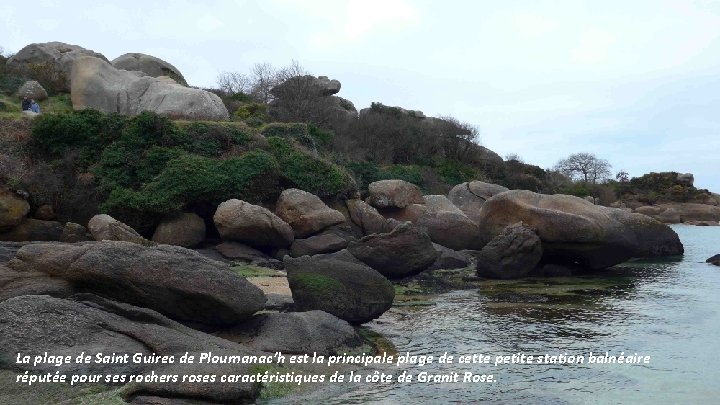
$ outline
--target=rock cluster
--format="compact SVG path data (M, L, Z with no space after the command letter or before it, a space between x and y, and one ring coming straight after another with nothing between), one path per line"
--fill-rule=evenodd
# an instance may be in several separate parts
M74 62L71 78L71 100L75 110L91 108L106 112L112 112L127 115L137 115L144 111L150 111L173 118L204 120L228 120L229 113L218 96L209 92L184 86L167 77L158 78L147 76L143 72L118 70L105 60L90 56L80 56Z

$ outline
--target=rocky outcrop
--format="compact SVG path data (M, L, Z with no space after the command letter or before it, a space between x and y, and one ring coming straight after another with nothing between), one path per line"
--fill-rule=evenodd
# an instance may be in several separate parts
M188 85L185 79L178 69L168 62L153 56L141 53L126 53L114 59L111 63L115 68L130 71L139 71L144 73L149 76L154 77L167 76L184 85Z
M0 188L0 232L6 231L20 224L23 220L30 210L30 205L26 200L14 192L6 188Z
M354 256L366 264L375 269L387 277L394 278L399 278L416 274L428 268L437 258L439 254L433 247L430 237L416 226L405 223L398 226L392 231L388 233L375 234L364 237L357 241L350 242L347 249Z
M706 262L712 264L716 266L720 266L720 254L717 254L707 259Z
M463 212L468 218L477 223L480 215L480 210L487 199L502 192L508 191L508 189L502 186L478 181L472 181L459 184L452 188L448 195L449 201Z
M0 234L0 241L60 241L65 226L61 223L56 221L46 221L30 218L25 218L19 225L4 233Z
M241 200L231 199L220 204L215 213L213 219L219 233L223 240L237 241L255 247L288 247L294 239L293 229L287 223L267 209Z
M110 364L72 362L62 366L62 373L91 375L96 374L155 375L177 375L222 374L231 375L252 374L252 364L196 364L201 352L210 352L214 355L229 356L261 355L263 353L232 342L188 328L153 311L84 294L76 296L73 301L45 296L20 296L0 303L0 332L4 350L10 353L26 353L32 355L41 355L45 352L57 355L76 357L80 353L113 352L120 355L139 353L144 356L173 356L174 362L170 364L133 362ZM190 383L176 382L140 382L127 385L121 392L126 402L141 397L154 397L176 403L178 398L188 398L207 403L251 403L258 394L259 384L239 382L225 383L219 381ZM59 367L48 363L36 366L19 364L15 367L32 373L45 372L54 373ZM195 364L183 364L178 360L186 353L195 357ZM87 395L86 385L79 385L76 391L70 396ZM58 397L37 399L43 403L57 402Z
M345 218L342 213L327 206L317 196L299 189L286 189L281 193L277 203L275 211L278 216L291 226L294 232L295 238L304 238L317 233L322 230L331 226L344 222Z
M81 56L76 61L72 70L72 81L71 97L74 110L91 108L106 112L127 115L137 115L144 111L150 111L173 118L200 120L227 120L230 115L219 97L207 91L186 87L169 78L157 78L146 76L142 73L116 69L106 61L88 56Z
M105 241L80 244L62 244L58 243L30 244L21 248L14 259L6 266L18 272L45 273L52 277L68 281L79 291L85 291L155 310L175 320L197 325L228 325L248 318L263 307L266 298L259 289L234 273L227 266L184 248L166 245L147 247L128 242Z
M52 277L45 273L35 272L19 272L0 265L0 302L14 297L26 295L48 295L62 298L69 297L77 292L71 283L63 279ZM14 251L11 258L2 257L4 248L0 246L0 258L4 263L15 257ZM17 246L18 251L22 246Z
M539 262L542 257L543 252L541 240L533 230L525 226L521 221L507 227L484 247L477 256L477 275L485 277L503 279L511 279L523 277L532 271Z
M678 173L676 180L677 183L681 184L686 186L693 187L694 183L694 177L692 173Z
M192 213L184 213L173 217L167 218L160 223L153 234L152 241L157 243L187 247L192 247L200 244L205 240L206 230L206 226L204 220L196 214Z
M296 308L301 311L321 310L329 313L352 324L362 324L378 317L391 307L395 292L392 284L383 276L357 259L346 250L335 253L295 258L285 257L284 261L288 276L288 280Z
M686 223L694 221L711 221L716 222L720 221L720 207L712 205L689 203L667 203L650 206L642 206L635 209L634 212L646 215L665 223Z
M424 204L423 194L417 185L402 180L381 180L369 184L368 188L369 192L369 196L367 202L372 206L379 209L388 208L404 208L411 204Z
M103 55L76 45L73 45L60 42L49 42L47 43L34 43L26 46L11 58L7 62L8 67L25 73L33 77L33 72L39 70L43 71L46 74L54 76L60 87L58 90L69 92L71 89L70 77L74 63L79 57L88 56L107 62L107 60Z
M365 236L366 235L388 232L392 230L387 221L375 208L361 200L357 199L351 199L346 202L348 211L352 222L360 228Z
M300 89L309 96L320 97L327 97L338 93L341 88L341 83L337 80L331 80L326 76L315 77L310 75L293 77L271 89L271 92L274 96L282 98L289 94L295 94Z
M215 335L241 343L258 350L273 353L278 352L293 354L316 353L320 355L331 355L340 354L349 349L361 346L363 341L354 328L349 323L323 311L316 310L304 312L276 313L268 313L256 315L249 321L233 329L220 332Z
M88 228L91 234L96 241L101 241L105 240L114 241L125 241L145 245L150 243L129 226L121 222L106 214L100 214L92 217L88 223Z
M562 195L544 195L526 191L515 190L498 194L486 201L480 213L478 223L483 240L490 241L508 226L521 221L536 230L542 242L544 262L575 262L593 269L600 269L620 263L633 257L644 257L650 254L663 255L674 255L683 253L683 248L676 233L666 226L645 216L629 213L622 210L594 205L578 197Z
M87 229L81 225L71 222L67 222L63 228L62 233L59 240L66 243L73 243L93 240Z
M37 101L41 101L48 98L48 94L47 92L40 83L34 80L26 81L17 91L16 94L19 98L27 97L29 99L33 99Z

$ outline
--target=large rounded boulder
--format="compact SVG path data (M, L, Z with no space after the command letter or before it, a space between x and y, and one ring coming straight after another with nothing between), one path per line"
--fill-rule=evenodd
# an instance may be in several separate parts
M493 196L509 190L505 187L476 180L459 184L452 188L448 195L449 200L457 207L469 217L472 221L477 222L479 217L480 211L485 201Z
M459 209L444 196L440 195L429 195L424 196L425 204L425 209L414 223L418 226L426 230L432 241L439 244L454 250L477 249L481 247L479 244L479 230L476 224L471 220Z
M276 206L276 214L291 226L294 232L296 238L304 238L317 233L326 228L345 222L345 218L343 214L336 210L332 209L322 202L319 197L305 191L297 189L286 189L281 193Z
M261 290L233 272L227 265L209 259L194 251L175 246L163 245L148 247L129 242L106 241L77 244L47 243L29 244L19 249L15 258L8 263L7 267L16 271L42 273L70 282L76 289L155 310L173 319L191 324L208 325L227 325L246 319L264 307L265 297Z
M30 210L30 206L28 202L17 194L6 188L0 188L0 232L8 230L20 224L26 216Z
M192 247L201 243L205 240L206 232L206 226L204 220L196 214L192 213L183 213L164 220L160 223L153 234L152 241L157 243L187 247Z
M507 227L487 244L477 255L477 275L485 277L503 279L511 279L523 277L532 271L539 262L543 253L541 240L534 231L520 222Z
M75 110L90 108L110 113L119 113L125 115L137 115L144 111L150 111L176 119L211 120L228 120L229 114L221 99L216 95L207 91L186 87L167 77L155 78L141 72L118 70L104 60L88 56L81 56L75 61L71 78L71 100Z
M26 97L29 99L33 99L37 101L41 101L48 98L48 92L44 89L40 83L34 80L31 80L26 82L17 90L16 95L20 98Z
M150 244L147 240L140 235L131 227L121 222L106 214L99 214L92 217L88 223L88 228L90 233L96 241L110 240L111 241L125 241L140 244Z
M294 241L294 230L285 222L266 208L235 199L231 199L220 204L215 213L213 219L217 229L223 240L237 241L255 247L287 247Z
M107 62L107 59L101 54L84 48L79 46L60 42L49 42L47 43L34 43L26 46L19 51L12 57L7 62L8 67L25 73L32 77L37 70L42 70L45 75L49 74L55 77L60 90L67 92L71 90L71 74L74 63L80 56L89 56Z
M346 250L335 253L295 258L285 256L284 263L295 306L299 311L321 310L329 313L352 324L362 324L378 317L391 307L395 293L392 283L375 270L361 262Z
M152 77L169 76L181 84L187 85L186 80L177 68L168 62L153 56L141 53L126 53L114 59L111 63L115 68L130 71L140 71Z
M404 208L411 204L424 204L423 195L419 187L406 181L394 179L395 180L382 180L371 183L368 185L369 195L367 202L374 207L379 209L388 208Z
M498 194L485 201L478 218L478 223L483 241L488 242L503 231L507 226L522 221L529 227L536 230L542 242L544 262L575 262L591 269L599 269L615 265L634 257L645 257L652 253L656 255L675 255L683 253L683 247L676 233L668 227L648 217L629 213L620 209L597 206L581 198L564 195L545 195L523 190L514 190Z
M429 236L419 228L409 223L402 223L389 233L373 234L356 241L352 241L348 246L348 251L355 257L384 275L391 278L400 278L419 273L432 265L440 254L435 250Z

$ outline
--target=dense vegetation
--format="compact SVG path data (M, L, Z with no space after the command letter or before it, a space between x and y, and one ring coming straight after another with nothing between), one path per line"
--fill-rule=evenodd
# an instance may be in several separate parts
M352 176L343 169L306 149L294 136L282 136L282 131L274 130L275 136L263 137L259 131L239 122L188 122L176 121L148 112L132 117L102 113L92 110L58 114L44 114L34 120L31 138L27 144L29 157L39 162L48 162L50 174L43 181L35 177L21 179L18 185L33 191L34 204L53 203L70 217L77 217L77 213L63 204L64 196L72 194L84 184L91 183L97 195L95 199L88 198L84 206L96 201L96 208L122 219L142 232L148 232L166 215L182 211L195 211L208 218L220 202L234 197L256 203L273 202L283 188L293 187L300 188L327 198L343 197L357 192ZM46 187L42 183L59 182L60 186ZM54 195L48 195L48 190L54 190Z

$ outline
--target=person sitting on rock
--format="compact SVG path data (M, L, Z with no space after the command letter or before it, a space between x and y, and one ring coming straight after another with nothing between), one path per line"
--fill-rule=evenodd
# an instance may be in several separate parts
M31 99L30 110L35 113L40 113L40 107L38 103L33 99L32 101Z
M21 106L22 111L27 111L31 109L31 103L29 99L25 96L22 101Z

